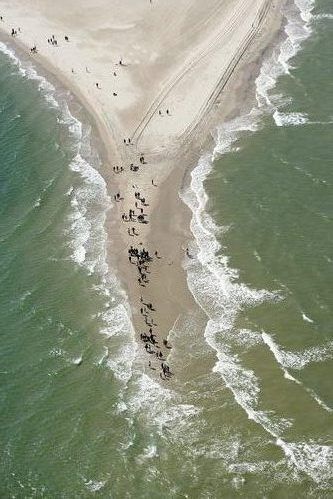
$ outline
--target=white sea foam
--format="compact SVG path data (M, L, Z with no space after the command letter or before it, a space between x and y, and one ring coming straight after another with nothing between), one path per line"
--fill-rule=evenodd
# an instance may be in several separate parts
M131 378L132 374L132 367L135 357L137 347L135 342L131 341L132 338L129 338L129 341L122 346L118 348L117 352L112 352L112 356L107 361L107 366L112 369L114 374L117 379L126 383ZM128 338L124 338L125 341Z
M132 380L131 386L128 387L125 404L121 403L120 409L123 411L127 410L132 417L139 416L145 416L147 422L155 426L160 434L164 434L167 430L169 438L173 438L178 441L183 439L188 442L191 432L197 431L197 425L191 424L192 420L196 421L196 418L200 412L199 408L191 404L186 404L182 402L181 396L174 391L163 386L147 375L137 372L136 379Z
M125 307L121 302L113 308L110 308L106 313L102 314L103 323L104 325L101 329L101 333L105 335L109 338L113 338L117 339L112 348L112 355L109 355L109 349L107 349L107 355L104 354L103 361L113 372L117 379L126 383L128 382L132 375L132 366L136 356L138 346L134 339L134 332L132 324L129 319L129 316Z
M302 311L302 316L303 320L309 323L313 324L315 322L303 312Z
M15 51L10 48L2 42L0 42L0 51L4 53L15 65L22 76L28 79L32 79L38 82L38 88L46 101L53 107L59 108L59 104L55 96L55 87L44 77L37 73L35 69L32 65L27 63L23 64L20 59L16 56Z
M66 363L79 366L82 362L83 360L83 356L81 355L73 356L63 349L58 347L54 347L49 353L49 356L55 358L60 358L65 359Z
M231 482L233 487L237 490L244 486L245 482L245 478L244 477L236 476L237 477L233 477Z
M326 411L330 413L333 413L333 408L332 408L325 403L318 395L316 392L308 387L306 387L302 382L302 384L304 388L309 394L317 403L319 405Z
M136 459L140 464L144 463L146 460L158 457L158 453L156 445L152 444L150 444L144 449L142 454L139 455Z
M261 336L258 332L247 329L240 329L233 335L232 340L233 344L239 346L243 347L243 350L251 348L261 343Z
M333 447L328 445L320 445L314 442L287 443L283 439L278 438L275 443L281 447L289 460L290 464L305 474L309 475L314 481L322 485L333 477Z
M106 482L106 481L91 480L91 479L89 480L85 480L85 484L87 489L91 492L96 492L100 490L105 486Z
M18 69L24 77L25 76L25 72L19 59L16 55L14 51L15 50L10 49L5 43L1 42L0 43L0 51L6 55L18 68Z
M299 370L304 368L308 364L312 362L321 362L333 357L333 344L326 344L325 346L312 348L298 352L287 352L277 345L273 340L271 336L266 333L262 333L262 338L265 344L269 347L282 370L286 379L295 383L303 388L310 396L314 400L326 411L332 413L333 409L326 404L318 395L314 390L308 387L301 381L290 374L287 368L297 369Z
M278 127L289 126L298 126L303 125L309 122L309 119L307 115L303 113L294 112L288 113L284 113L277 110L273 113L273 118L275 122Z
M106 235L104 227L107 211L109 198L108 196L105 182L101 175L78 153L74 158L70 164L70 169L80 175L80 181L71 194L72 215L70 214L73 252L72 255L73 260L80 264L84 264L90 273L92 273L97 270L103 274L105 244Z
M308 348L301 351L293 352L286 351L279 347L272 337L267 333L262 333L262 337L265 344L269 347L278 363L284 367L298 370L302 369L307 365L314 362L321 362L333 358L333 340L323 345Z
M79 356L71 359L71 362L75 365L80 365L82 363L83 359L82 355Z
M49 353L50 356L53 357L58 358L56 357L61 357L67 352L65 352L60 348L54 347L56 348L51 349L51 351Z
M304 113L297 112L293 112L285 113L277 110L273 113L273 117L275 124L279 127L293 126L314 125L327 125L332 123L332 121L328 121L324 122L320 121L310 121L309 117Z
M313 15L312 21L313 20L319 20L326 19L333 20L333 14L327 13L320 13L322 14Z
M138 345L135 339L135 334L126 301L126 296L120 293L119 285L115 277L108 270L104 281L99 290L104 296L109 296L111 289L113 295L110 300L114 304L111 306L109 302L106 310L98 315L98 320L102 322L100 333L106 336L108 340L108 347L104 346L104 352L102 356L98 361L98 365L104 364L111 369L115 377L126 386L133 374L133 364L136 358Z
M110 308L101 314L101 317L106 325L106 328L101 329L101 333L109 337L114 336L123 336L124 332L128 326L127 317L127 312L125 306L121 303L111 308Z
M295 3L298 9L295 9L291 4L286 10L285 14L287 22L285 28L285 39L278 48L276 47L271 56L262 65L259 75L256 80L256 94L259 107L266 107L275 109L286 102L286 97L279 95L271 94L276 84L277 79L284 74L288 74L291 67L289 61L299 52L302 42L310 36L311 30L312 11L314 7L314 0L297 0Z
M103 365L103 364L108 357L109 353L109 348L104 346L103 348L103 352L99 358L94 362L95 364L95 365L99 366Z
M106 236L103 230L106 214L106 209L111 206L110 199L107 194L105 181L99 173L87 160L83 158L81 152L90 141L90 129L85 137L82 123L72 115L65 99L60 96L56 97L56 89L46 78L40 75L30 63L22 63L13 50L0 41L0 50L7 55L15 65L22 76L36 81L43 96L51 105L61 110L60 121L67 126L74 139L77 152L70 165L72 171L77 172L83 180L76 190L72 200L73 211L72 216L72 229L74 238L73 243L73 259L80 264L85 264L89 271L92 272L101 265L104 257L102 249ZM94 211L91 218L89 210ZM72 191L67 194L72 196ZM36 207L40 205L38 201Z
M37 81L39 89L49 104L60 109L58 122L66 126L71 134L73 143L73 158L69 167L77 177L66 194L69 198L72 210L68 220L68 234L70 238L71 257L76 264L87 270L89 274L99 275L100 285L95 286L97 292L105 296L109 302L105 312L96 314L96 318L103 323L100 332L106 336L108 343L103 354L97 361L98 365L102 364L111 369L114 375L124 386L124 390L120 392L119 406L122 411L129 410L133 415L140 411L144 411L148 418L162 431L170 424L183 428L191 417L197 414L197 409L190 405L182 404L174 392L164 389L146 375L136 372L136 385L139 389L129 396L128 407L122 398L133 373L133 365L137 351L137 344L135 340L133 327L126 303L126 295L119 289L119 284L106 263L106 251L107 235L105 229L105 224L107 213L111 206L111 201L108 195L105 181L88 158L91 156L90 141L90 129L73 116L63 95L59 96L59 103L55 97L55 88L35 71L32 66L25 67L12 51L8 47L0 46L11 59L22 76ZM78 364L82 363L82 357L71 357L65 352L59 349L51 352L52 356L62 357L71 363ZM104 486L104 482L86 480L86 487L94 493Z
M218 372L223 378L226 385L233 393L236 401L245 411L249 419L254 421L262 426L269 433L273 436L277 436L292 424L290 420L276 416L270 411L264 411L259 409L260 382L253 371L245 368L242 364L237 354L231 353L229 345L222 345L216 341L216 331L211 323L206 330L206 336L212 347L216 349L218 360L214 367L214 372Z
M243 462L232 464L229 467L229 471L233 473L259 473L261 474L265 472L271 472L272 470L272 462L270 461L262 461L260 462Z
M255 258L260 262L261 262L261 258L257 251L255 250L253 254L254 254Z
M58 117L58 121L63 124L65 124L76 142L76 146L81 149L83 145L82 140L83 142L83 127L81 121L74 117L70 111L67 102L63 100L62 105L62 112L60 117ZM88 143L90 139L88 135L87 139Z
M34 290L30 290L23 292L23 294L19 297L18 302L19 300L20 305L23 305L28 298L33 294Z

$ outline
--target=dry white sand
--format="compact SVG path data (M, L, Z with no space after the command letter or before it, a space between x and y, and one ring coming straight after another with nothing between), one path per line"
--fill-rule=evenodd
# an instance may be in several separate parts
M257 29L259 13L269 4L266 0L151 0L84 0L1 0L1 14L5 17L1 27L10 32L11 28L22 28L17 38L29 47L36 44L38 51L37 60L41 55L50 62L55 70L68 76L110 131L110 139L120 148L124 137L134 138L138 146L149 152L169 151L173 147L177 147L184 134L199 120L210 98L228 67L244 44L249 34ZM55 47L46 42L54 34L59 44ZM171 116L166 117L166 109L170 110ZM68 43L63 39L66 35L70 37ZM158 110L162 111L164 117L159 117ZM121 59L125 66L118 65Z
M43 64L71 88L94 116L109 153L107 169L111 172L114 165L123 165L126 171L109 182L111 190L120 192L126 200L113 211L113 236L120 249L117 263L126 289L130 296L135 322L138 329L144 325L136 312L143 289L138 286L136 271L127 263L127 247L139 241L159 246L159 250L169 255L158 265L154 263L150 287L145 292L158 310L160 332L164 337L183 308L193 306L181 265L188 227L181 227L185 219L178 215L182 208L177 196L185 165L184 152L189 146L195 150L195 133L231 75L252 43L259 47L257 38L271 25L272 19L279 18L277 1L273 3L269 0L132 0L1 0L0 14L4 19L0 26L9 35L12 28L20 29L16 41L29 48L36 45L38 53L31 56ZM128 224L121 223L121 214L134 207L133 182L148 200L147 212L153 223L144 226L136 224L141 236L135 240L127 235ZM139 164L138 158L143 151L148 162L137 174L129 171L129 163ZM57 47L47 42L53 34L57 38ZM123 138L131 138L133 146L124 146ZM151 186L152 177L159 187ZM173 170L173 178L165 182Z

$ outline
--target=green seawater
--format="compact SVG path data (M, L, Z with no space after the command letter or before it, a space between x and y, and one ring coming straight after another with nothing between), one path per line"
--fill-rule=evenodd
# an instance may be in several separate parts
M70 116L66 102L80 114L79 106L64 90L51 88L31 72L31 62L18 63L0 51L0 326L0 496L6 498L75 498L96 497L129 498L332 497L332 443L333 414L332 359L333 355L332 310L333 57L333 12L330 2L322 0L314 8L310 36L302 42L302 48L289 62L289 74L282 75L268 94L279 110L263 110L256 122L256 131L243 131L224 154L218 156L203 184L208 196L205 236L192 247L202 258L187 262L190 289L211 318L205 325L200 314L181 317L170 336L173 348L169 361L176 374L171 385L156 383L145 368L147 361L136 344L126 310L126 299L105 260L105 222L112 212L101 161L91 144L89 123Z

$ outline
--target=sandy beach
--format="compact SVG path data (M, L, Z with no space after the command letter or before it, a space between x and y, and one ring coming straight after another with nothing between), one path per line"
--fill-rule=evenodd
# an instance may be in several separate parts
M27 52L36 47L31 57L73 92L91 115L107 152L103 167L111 198L118 194L120 199L110 211L108 226L110 238L110 261L129 297L133 322L138 335L151 327L160 346L161 357L166 358L167 351L162 343L181 314L188 313L196 306L187 286L183 262L192 257L185 252L191 236L189 225L190 213L179 197L179 192L188 179L188 175L211 141L210 133L217 124L236 115L254 98L252 85L262 56L279 31L282 17L280 10L283 1L251 0L210 0L203 2L192 0L172 1L152 0L124 1L86 0L82 3L77 0L37 3L33 1L3 0L1 7L1 31ZM131 245L139 250L145 247L153 258L147 267L143 264L144 277L142 281L135 256L130 264L128 250ZM160 372L160 360L149 354L147 361ZM126 222L123 217L129 217L129 210L134 210L133 223ZM142 304L141 298L155 309L153 313ZM145 223L137 223L142 208ZM11 38L12 28L18 33Z

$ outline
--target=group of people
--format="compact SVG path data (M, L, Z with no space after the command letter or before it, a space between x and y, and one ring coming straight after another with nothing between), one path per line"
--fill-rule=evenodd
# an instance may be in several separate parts
M148 274L150 273L149 267L149 263L152 261L152 257L150 256L149 252L145 250L145 248L142 249L136 248L131 245L128 251L128 258L130 263L136 265L138 272L139 277L138 278L138 282L140 286L145 287L149 282Z
M52 35L51 38L50 37L47 41L49 45L50 44L54 46L58 46L58 42L56 38L55 39L55 35Z
M19 34L17 33L21 33L21 29L19 26L17 29L13 28L11 28L11 36L13 37L15 37ZM33 54L37 54L37 46L35 45L30 48L30 53ZM0 16L0 21L4 21L3 16Z
M18 29L12 28L11 32L11 36L14 37L18 35L19 34L17 33L21 31L19 27Z
M163 114L162 110L159 110L158 112L159 116L163 116ZM169 109L166 109L166 115L170 116L170 112Z
M52 35L50 39L49 37L47 40L47 43L54 46L58 46L58 42L54 35ZM11 29L11 36L14 37L15 37L19 34L17 33L21 33L21 29L20 27L16 29L14 28ZM30 53L37 54L37 47L35 44L34 46L30 48ZM66 42L69 42L69 37L66 35L64 38ZM0 16L0 21L3 21L3 16ZM74 72L73 68L72 71L73 72Z
M152 303L146 302L141 295L140 302L140 314L144 322L146 331L140 333L140 338L148 355L156 357L158 364L160 361L160 375L161 379L165 380L169 379L172 375L169 367L166 363L163 353L162 348L168 349L171 348L166 338L163 341L163 347L159 345L157 337L154 331L157 325L154 321L153 314L155 310ZM158 260L162 258L157 249L152 255L140 242L138 246L130 245L128 252L128 262L137 268L137 281L139 286L145 288L149 285L150 279L150 265L154 260ZM135 209L130 208L128 214L122 213L122 220L127 222L150 223L146 220L147 214L144 213L144 208L149 206L146 199L138 189L137 185L133 185L134 191L134 203ZM135 228L129 228L127 233L131 236L139 235ZM151 369L155 370L154 363L151 356L148 365ZM140 162L146 164L143 154L140 157ZM133 172L133 167L129 169Z
M121 166L122 167L116 166L113 167L113 172L117 174L122 173L124 170L125 169Z

